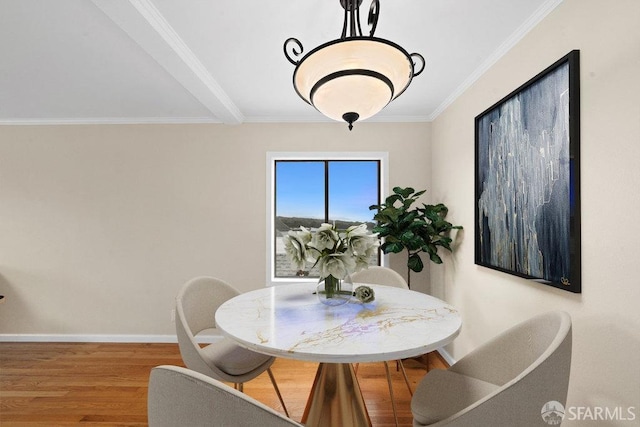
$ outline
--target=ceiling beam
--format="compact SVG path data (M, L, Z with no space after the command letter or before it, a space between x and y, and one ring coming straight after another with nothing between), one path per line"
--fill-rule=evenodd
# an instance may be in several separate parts
M153 58L219 120L226 124L238 124L244 122L244 117L238 108L202 63L170 25L150 0L132 0L124 1L102 0L91 0L101 10L136 43Z

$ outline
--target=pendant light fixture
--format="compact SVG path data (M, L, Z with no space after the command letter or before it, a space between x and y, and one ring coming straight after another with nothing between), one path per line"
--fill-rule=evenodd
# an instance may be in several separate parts
M418 75L425 69L425 61L422 55L415 53L410 54L397 44L385 39L374 37L380 10L379 0L373 0L369 9L368 23L371 28L368 36L362 36L359 10L362 0L339 0L344 10L344 20L341 38L322 44L302 57L304 49L297 38L288 38L284 44L284 52L287 59L296 67L293 76L293 84L296 91L303 100L331 119L347 121L350 131L357 120L364 120L376 114L394 99L401 95L411 82L413 77Z

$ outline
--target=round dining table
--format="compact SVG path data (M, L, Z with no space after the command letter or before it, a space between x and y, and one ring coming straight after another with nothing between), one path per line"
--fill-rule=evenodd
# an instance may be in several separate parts
M299 283L267 287L241 294L223 303L215 313L216 326L228 337L247 349L273 356L320 363L301 422L307 426L370 426L371 422L351 363L395 360L422 355L448 344L459 334L462 322L457 310L442 300L416 291L381 285L365 284L375 291L375 300L364 304L353 297L346 305L330 306L320 303L315 293L316 283Z

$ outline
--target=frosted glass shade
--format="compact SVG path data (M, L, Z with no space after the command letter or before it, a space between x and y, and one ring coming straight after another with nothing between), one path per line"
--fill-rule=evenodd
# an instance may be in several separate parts
M413 78L413 64L409 55L404 49L387 40L368 37L333 41L319 47L312 51L301 60L294 73L294 86L301 97L329 118L341 121L345 113L357 113L360 121L373 116L404 91Z

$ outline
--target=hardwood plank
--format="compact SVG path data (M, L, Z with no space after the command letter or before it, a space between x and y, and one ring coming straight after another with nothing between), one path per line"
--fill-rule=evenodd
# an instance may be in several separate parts
M146 410L147 384L150 371L153 367L165 364L183 366L177 344L76 343L0 343L0 423L3 427L20 426L61 426L83 424L103 426L145 426L147 421ZM272 368L292 418L300 420L312 385L317 363L277 359ZM394 426L392 407L383 363L365 363L358 366L358 378L374 427ZM391 362L390 367L400 426L412 426L410 407L411 397L401 374ZM283 413L283 411L266 373L245 385L245 393ZM421 361L407 360L405 365L413 390L425 374L424 357ZM446 368L446 363L438 355L430 354L428 361L430 368Z

